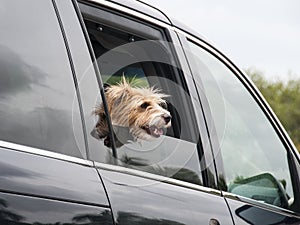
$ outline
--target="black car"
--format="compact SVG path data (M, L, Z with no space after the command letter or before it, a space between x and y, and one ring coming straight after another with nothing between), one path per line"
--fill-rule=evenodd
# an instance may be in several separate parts
M0 4L0 161L0 224L61 224L169 224L196 224L300 224L300 207L299 154L275 115L251 81L225 56L202 37L169 18L159 10L138 1L118 0L109 1L103 0L28 0L24 1L2 0ZM150 141L126 141L120 145L116 144L117 130L113 124L109 123L111 144L108 148L103 140L91 135L98 118L92 112L100 105L107 106L105 99L105 86L118 84L123 76L135 80L142 89L154 87L168 95L167 108L172 117L172 126L167 129L165 134Z

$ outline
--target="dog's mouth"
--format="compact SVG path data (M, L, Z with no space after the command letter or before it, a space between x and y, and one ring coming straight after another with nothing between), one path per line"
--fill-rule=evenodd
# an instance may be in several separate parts
M147 126L143 126L142 129L144 129L147 133L148 134L152 136L157 138L164 134L164 129L162 128L160 128L154 125L148 126L150 125L145 125Z

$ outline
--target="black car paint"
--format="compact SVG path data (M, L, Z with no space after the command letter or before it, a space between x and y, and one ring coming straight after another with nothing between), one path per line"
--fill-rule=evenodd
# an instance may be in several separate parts
M0 224L125 224L213 224L213 222L223 224L299 224L300 222L297 216L291 216L288 212L270 211L250 204L246 201L239 199L224 198L221 192L202 189L193 189L188 185L184 186L162 182L152 179L122 172L118 172L113 169L96 168L86 165L82 165L67 161L18 151L12 149L0 148ZM75 70L79 75L87 60L79 61L80 54L87 56L87 47L83 40L74 38L74 34L78 33L82 34L78 20L67 21L66 14L73 15L74 8L69 8L73 4L56 2L61 16L74 65ZM168 19L159 12L151 9L145 11L139 7L139 11L165 22L169 23ZM131 3L129 7L135 9L135 4Z
M29 196L20 195L18 194L0 193L0 225L26 225L30 224L47 225L52 225L62 224L66 225L77 224L102 224L113 225L111 212L109 208L103 207L89 206L68 202Z
M232 224L231 217L226 204L222 196L217 192L213 192L197 190L155 180L123 173L100 169L98 170L106 187L113 211L114 219L117 224L132 224L132 221L124 220L122 216L126 215L135 220L140 222L135 224L184 224L188 225L197 224L208 224L211 219L218 220L222 224Z
M54 199L81 203L108 207L109 204L105 194L104 188L99 184L101 181L95 169L87 166L64 161L12 150L1 148L0 151L0 190L7 192L42 197L46 197Z

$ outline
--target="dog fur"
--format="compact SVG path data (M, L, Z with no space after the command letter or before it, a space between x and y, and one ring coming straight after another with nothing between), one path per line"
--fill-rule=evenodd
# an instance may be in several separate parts
M166 100L164 98L169 97L158 90L159 89L149 88L133 87L133 82L127 82L123 75L121 82L117 85L108 86L105 90L105 95L108 107L108 110L113 127L127 127L133 141L150 140L157 138L164 133L165 129L171 126L171 116L167 108ZM104 139L104 144L109 147L111 147L109 136L109 129L103 105L102 103L93 113L98 116L98 121L93 131L92 130L93 136L99 139Z

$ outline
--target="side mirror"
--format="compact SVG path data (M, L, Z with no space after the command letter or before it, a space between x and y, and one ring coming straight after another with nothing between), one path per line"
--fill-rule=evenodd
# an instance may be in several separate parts
M228 187L228 191L232 193L253 199L284 208L288 208L289 204L288 203L288 196L283 186L283 184L278 181L272 174L268 173L264 173L255 176L243 179L244 178L235 179L237 180Z

